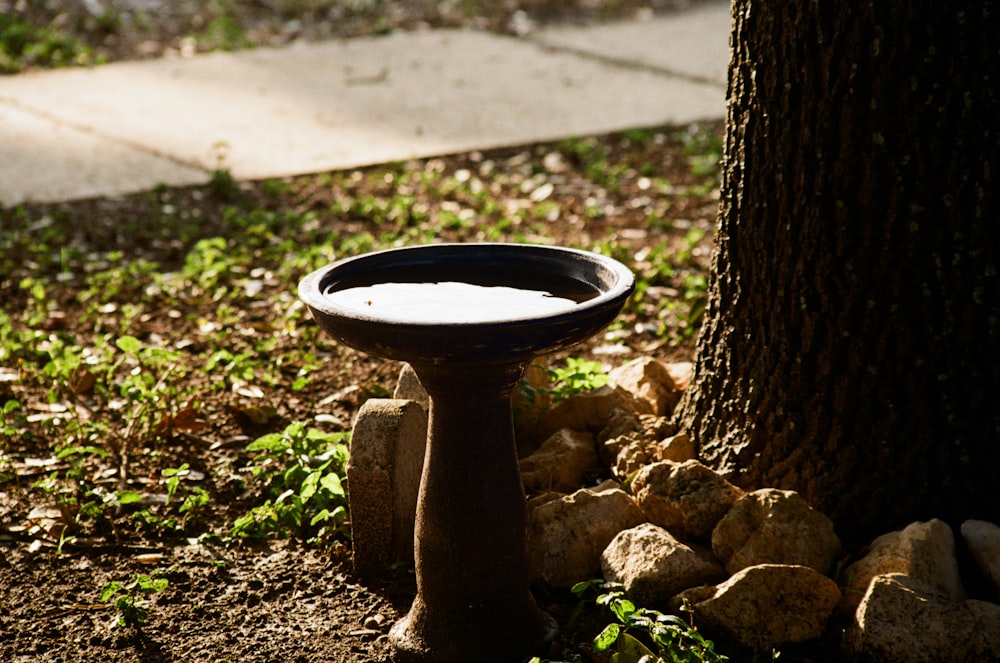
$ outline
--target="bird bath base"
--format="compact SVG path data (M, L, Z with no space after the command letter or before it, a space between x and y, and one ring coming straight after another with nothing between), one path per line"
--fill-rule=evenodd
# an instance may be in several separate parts
M632 272L614 260L588 252L544 246L508 244L438 244L376 252L340 261L310 274L299 284L299 294L323 329L344 344L378 356L410 363L430 397L429 431L417 506L414 544L417 593L410 611L389 633L398 663L519 662L532 655L544 654L556 633L555 621L538 608L531 593L526 540L526 505L514 441L510 398L528 363L538 356L566 348L597 333L615 318L633 288ZM486 289L500 299L484 309L461 301L450 291L445 309L434 313L433 303L381 307L368 287L385 283L418 284L460 283ZM519 313L503 304L510 287L549 300ZM421 294L408 294L412 304Z

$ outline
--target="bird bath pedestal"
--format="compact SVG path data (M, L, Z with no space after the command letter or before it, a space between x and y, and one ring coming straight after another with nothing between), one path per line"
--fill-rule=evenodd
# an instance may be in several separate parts
M585 251L536 245L502 244L435 244L382 251L342 260L306 276L299 285L299 294L323 329L342 343L370 354L410 363L430 397L430 425L416 512L415 551L417 594L409 612L389 633L396 661L430 663L484 662L516 663L533 654L544 654L556 631L555 622L537 607L529 588L525 497L515 450L510 398L528 363L536 357L570 347L602 330L616 317L633 288L632 272L615 260Z

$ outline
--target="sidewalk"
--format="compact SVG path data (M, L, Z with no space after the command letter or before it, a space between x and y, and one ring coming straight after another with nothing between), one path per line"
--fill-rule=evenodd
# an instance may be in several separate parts
M730 20L728 0L714 0L649 20L584 27L557 27L514 38L467 30L442 30L201 56L185 60L155 60L0 77L0 208L27 201L46 202L141 191L159 184L175 186L205 182L214 168L227 167L237 179L256 179L362 166L382 162L529 143L632 128L724 118Z

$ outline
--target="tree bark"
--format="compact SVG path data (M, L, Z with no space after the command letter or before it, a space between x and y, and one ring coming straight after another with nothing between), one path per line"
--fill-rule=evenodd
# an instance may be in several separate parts
M1000 522L1000 301L998 290L1000 131L1000 12L987 3L916 3L903 0L858 3L734 0L733 57L730 67L728 124L718 243L708 309L698 345L695 378L676 415L697 442L701 459L743 486L791 488L834 519L842 537L866 536L917 519L978 517Z

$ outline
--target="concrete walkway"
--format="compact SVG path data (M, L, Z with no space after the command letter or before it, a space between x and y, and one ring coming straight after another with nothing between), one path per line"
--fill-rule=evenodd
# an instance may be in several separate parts
M137 192L159 184L182 185L205 182L214 168L227 167L238 180L298 174L664 124L677 124L724 117L730 19L728 0L707 0L688 9L649 19L585 27L553 27L518 39L469 30L438 30L170 60L155 60L0 77L0 206Z

